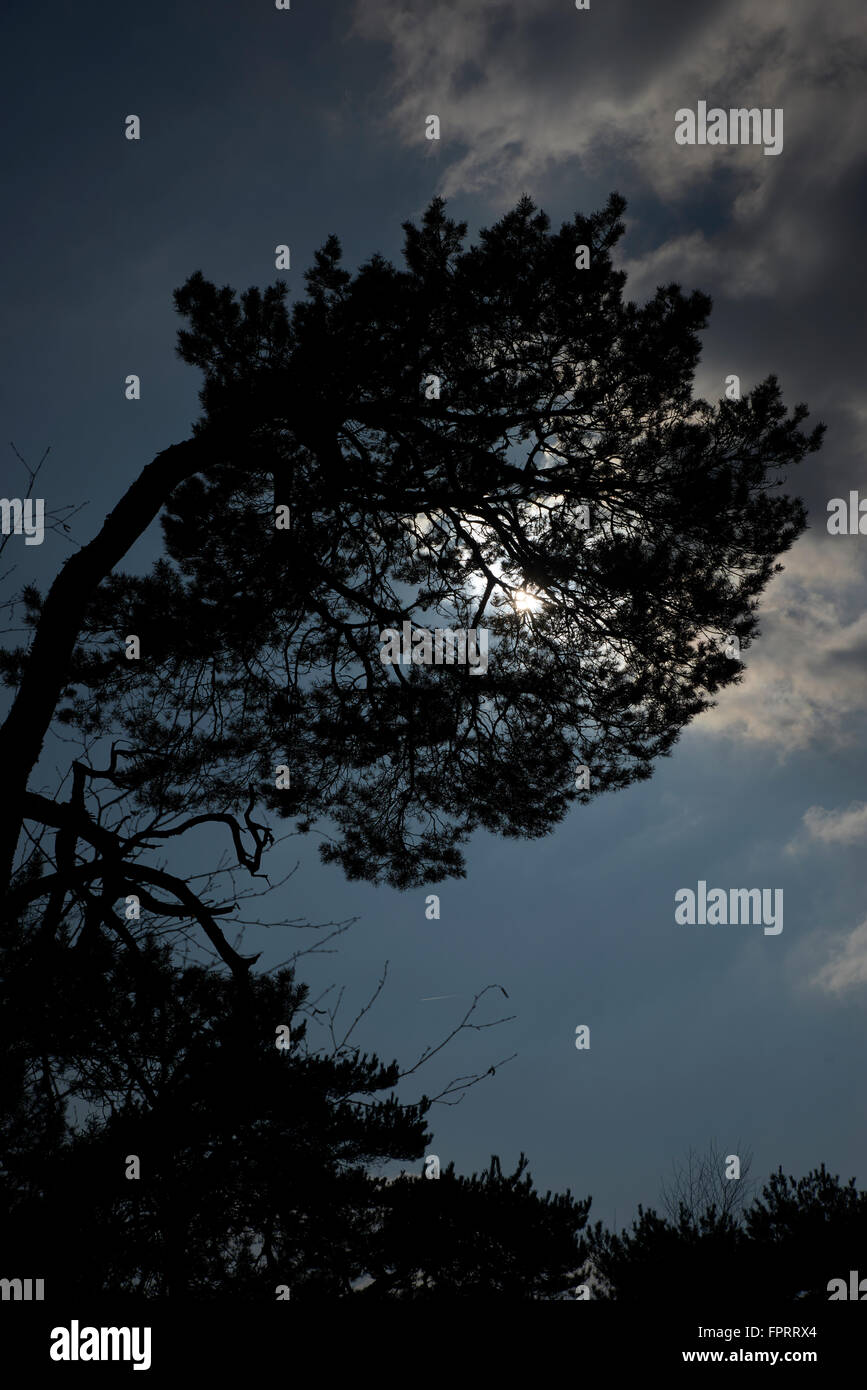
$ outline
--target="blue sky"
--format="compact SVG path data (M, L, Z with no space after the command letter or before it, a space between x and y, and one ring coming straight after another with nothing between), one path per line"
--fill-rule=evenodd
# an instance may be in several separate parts
M475 992L495 981L510 995L487 995L482 1020L515 1014L499 1028L462 1034L415 1079L417 1091L519 1054L453 1107L434 1107L432 1151L468 1172L498 1153L505 1170L525 1150L538 1186L593 1195L592 1217L623 1224L640 1201L653 1204L672 1163L715 1137L724 1152L754 1151L753 1176L825 1165L867 1182L863 1080L867 943L863 866L867 838L865 537L827 535L827 500L867 486L863 464L865 279L863 273L866 18L856 0L638 4L595 1L585 13L560 0L421 4L294 0L291 8L182 1L134 10L12 7L5 28L6 217L0 386L5 434L31 463L50 445L42 489L48 505L88 500L74 527L82 542L155 451L187 436L198 411L198 375L175 357L171 292L195 270L238 289L275 280L274 246L291 245L293 296L316 247L336 231L350 268L376 251L398 258L404 219L418 217L436 192L475 235L526 192L558 222L601 206L613 188L629 200L620 257L638 300L672 279L715 300L696 382L697 394L718 399L732 371L746 389L773 370L789 405L805 399L829 435L791 484L808 502L811 523L762 601L762 635L746 655L746 680L690 728L650 781L576 809L546 841L472 840L466 879L440 885L441 920L425 919L425 889L406 893L349 883L317 861L313 838L293 839L274 853L273 877L299 862L274 914L317 922L359 918L334 955L307 956L299 973L316 989L345 984L348 1018L370 996L388 959L388 980L356 1039L407 1064L457 1022ZM757 148L687 148L674 144L674 111L708 104L784 108L785 145L777 158ZM773 938L756 926L676 927L673 895L703 879L711 886L783 888L785 930ZM48 583L67 550L52 534L42 546L19 551L16 578ZM300 947L296 933L274 929L251 942L271 965ZM20 494L20 470L3 440L2 493ZM153 527L130 561L144 565L160 543ZM125 402L122 381L141 375L142 401ZM424 140L427 113L441 116L441 141ZM141 116L141 142L123 138L128 113ZM575 1050L577 1024L591 1026L590 1051Z

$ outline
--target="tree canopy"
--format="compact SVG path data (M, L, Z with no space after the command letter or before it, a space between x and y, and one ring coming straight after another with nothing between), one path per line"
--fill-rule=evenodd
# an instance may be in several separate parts
M781 1166L744 1210L724 1210L721 1202L711 1202L694 1211L684 1202L674 1219L640 1207L631 1227L615 1233L597 1223L581 1244L602 1296L627 1302L670 1304L673 1298L693 1297L706 1306L730 1307L734 1299L754 1309L775 1302L828 1303L832 1281L842 1279L848 1287L849 1271L857 1267L867 1230L867 1193L857 1190L854 1177L844 1184L821 1165L800 1179L785 1174Z
M611 263L625 202L614 194L601 212L555 231L527 197L464 250L465 231L435 198L419 226L406 223L403 269L376 254L353 275L341 267L339 240L330 236L306 276L306 294L287 309L285 282L237 295L194 274L174 296L185 321L177 350L204 373L201 416L190 439L154 459L109 518L99 537L70 560L46 599L28 594L33 646L7 661L7 676L21 685L4 732L12 807L20 814L25 761L36 756L52 713L90 738L110 728L124 736L123 784L146 808L237 814L257 800L306 829L323 822L322 854L352 876L404 887L463 873L462 844L475 827L526 838L548 833L572 804L648 776L688 722L742 672L723 644L733 634L746 649L757 629L756 603L778 560L806 524L803 504L780 490L786 470L820 445L821 427L804 434L805 405L786 411L773 376L737 400L694 400L691 385L711 301L668 284L641 307L623 297L625 275ZM492 646L484 674L460 665L383 665L379 635L404 624L488 629ZM130 542L161 508L166 555L143 577L112 572ZM140 636L141 660L126 659L125 635ZM289 767L292 786L276 788L275 768ZM576 268L578 245L589 247L589 267ZM277 528L279 508L289 508L290 529Z

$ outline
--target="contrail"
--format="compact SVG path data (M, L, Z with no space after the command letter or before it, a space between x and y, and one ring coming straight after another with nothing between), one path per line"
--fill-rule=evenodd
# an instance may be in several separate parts
M420 1000L420 1002L429 1002L444 999L458 997L468 997L455 994L447 994L449 995L431 996L425 997ZM499 987L506 998L510 997L503 986L496 986Z

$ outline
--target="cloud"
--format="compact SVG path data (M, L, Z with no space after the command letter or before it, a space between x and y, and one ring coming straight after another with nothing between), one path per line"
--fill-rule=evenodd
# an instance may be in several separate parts
M805 229L802 211L783 216L779 207L776 216L759 219L737 211L736 206L731 220L715 236L696 231L670 238L643 256L619 258L616 264L628 273L628 296L637 300L652 294L657 285L670 283L701 284L714 292L723 287L727 297L738 300L749 296L773 298L784 285L789 286L794 268L802 275L809 274L822 264L828 250L815 228Z
M487 190L508 198L532 185L542 170L576 159L589 171L614 164L667 197L679 196L697 183L733 176L740 182L737 210L747 224L773 211L787 151L798 164L797 192L803 198L804 180L833 181L860 156L867 95L862 79L867 27L859 6L817 5L811 0L730 0L707 11L660 0L644 14L610 12L604 6L580 13L560 0L472 0L441 0L437 5L398 6L391 0L357 0L354 33L389 45L394 65L389 121L405 143L423 146L424 116L435 111L442 120L445 195ZM785 142L782 157L767 157L758 147L682 147L674 142L674 112L703 98L713 104L783 107Z
M867 802L853 802L846 810L826 810L818 806L810 807L804 815L803 820L808 836L825 844L836 844L851 845L867 841Z
M814 985L828 993L839 994L867 984L867 918L835 948L830 960L822 967L812 980Z
M438 191L445 196L483 195L501 206L528 192L538 200L551 177L591 180L638 195L649 193L674 217L677 205L704 198L718 209L712 226L674 235L662 245L626 262L630 298L652 293L658 283L686 281L730 298L796 296L828 271L828 244L847 243L853 222L851 177L864 159L863 130L867 124L867 13L860 4L834 0L819 7L810 0L729 0L709 8L662 0L637 12L634 6L577 11L564 0L441 0L435 5L400 6L392 0L357 0L354 34L388 45L394 67L385 122L405 146L440 164ZM713 105L782 108L784 143L780 156L768 157L760 146L682 147L674 141L675 112L702 99ZM431 112L441 117L442 141L425 141L424 119Z
M807 533L784 558L785 570L770 581L761 609L761 636L744 652L745 680L718 696L718 706L697 719L696 730L708 736L725 736L767 744L784 754L822 741L842 747L853 743L862 731L867 707L867 611L859 610L857 601L864 584L862 562L845 537L830 537Z

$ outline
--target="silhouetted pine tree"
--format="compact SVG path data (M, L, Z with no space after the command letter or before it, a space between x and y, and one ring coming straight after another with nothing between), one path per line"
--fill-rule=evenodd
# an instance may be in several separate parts
M711 300L668 284L641 307L623 298L625 275L611 264L625 202L614 194L601 212L552 228L527 197L464 250L465 231L435 198L419 227L407 222L403 269L376 255L352 275L341 266L339 240L330 236L306 276L306 293L287 311L285 283L236 295L194 274L177 293L180 356L204 371L203 414L190 439L157 455L109 515L99 536L68 560L45 600L28 593L34 643L4 666L18 694L0 736L5 782L0 867L10 862L23 816L39 825L41 806L24 788L53 716L89 735L125 734L124 776L144 806L239 814L252 796L306 828L325 816L338 828L321 851L352 876L406 886L464 872L460 847L475 827L520 837L545 835L573 803L647 777L683 727L742 672L722 643L731 634L746 648L757 629L756 604L781 555L805 527L804 505L779 491L788 468L819 447L822 428L803 434L806 405L787 413L773 376L737 400L698 401L691 387ZM383 665L379 633L411 626L485 627L492 643L487 674L471 674L466 665ZM136 539L161 511L167 555L143 578L112 573ZM124 638L141 638L141 660L126 660ZM291 788L275 789L276 765L291 767ZM277 506L291 509L291 530L276 529ZM576 269L577 245L590 247L589 269ZM590 786L575 786L575 765L591 769Z

